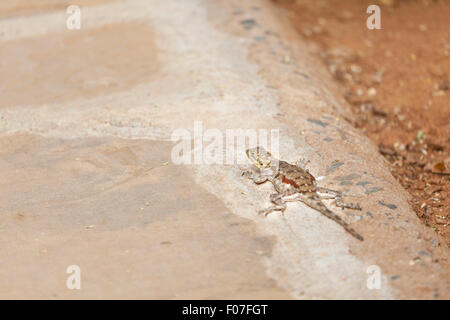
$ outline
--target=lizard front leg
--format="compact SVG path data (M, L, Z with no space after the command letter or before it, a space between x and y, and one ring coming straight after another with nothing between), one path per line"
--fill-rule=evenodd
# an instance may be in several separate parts
M245 176L250 179L256 184L261 184L267 181L268 181L269 177L268 176L257 173L252 170L244 170L241 175L244 176Z
M275 211L279 211L284 212L286 209L286 202L283 198L283 195L279 193L274 193L270 195L270 199L272 203L274 203L275 204L271 206L258 212L259 214L263 214L266 216L272 212Z
M307 160L303 158L302 158L298 160L296 160L298 161L294 164L298 167L306 171L308 171L307 166L310 161L311 160Z

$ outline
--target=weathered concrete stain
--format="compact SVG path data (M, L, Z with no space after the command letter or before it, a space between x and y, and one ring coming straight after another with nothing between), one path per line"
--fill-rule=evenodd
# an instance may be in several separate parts
M0 103L0 109L9 106L16 106L37 105L49 103L57 103L108 94L114 92L127 90L140 83L152 80L158 68L157 49L155 45L153 31L146 25L135 22L124 23L88 29L84 28L76 31L65 31L38 37L21 39L0 43L0 61L4 61L0 66L0 87L3 91Z

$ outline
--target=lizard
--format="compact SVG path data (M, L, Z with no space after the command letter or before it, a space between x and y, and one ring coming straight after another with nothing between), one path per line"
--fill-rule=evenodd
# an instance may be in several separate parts
M348 208L356 210L361 210L360 204L348 203L342 202L342 194L338 191L333 190L317 186L316 180L312 174L307 170L297 165L292 164L282 160L273 159L272 154L259 145L258 147L246 149L246 155L253 165L250 170L245 170L241 173L258 185L268 181L272 183L276 192L270 195L270 199L273 205L258 212L266 216L273 211L279 211L284 212L287 206L285 202L299 201L316 210L343 227L349 233L358 240L363 241L363 237L358 233L346 222L340 217L325 206L321 200L326 198L321 194L327 194L329 198L334 199L337 206L343 209Z

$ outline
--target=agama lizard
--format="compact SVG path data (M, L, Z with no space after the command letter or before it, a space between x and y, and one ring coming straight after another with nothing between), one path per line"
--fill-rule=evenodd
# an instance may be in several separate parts
M257 184L261 184L267 181L271 182L277 192L270 195L270 199L273 205L259 212L266 215L274 211L285 211L286 207L286 202L299 201L320 212L327 217L341 225L346 231L359 240L363 241L363 237L356 232L353 228L340 217L326 207L320 199L326 198L319 194L326 194L330 198L335 199L336 205L342 208L348 208L358 210L362 210L358 204L342 202L342 195L340 192L317 186L315 178L306 170L300 167L281 160L273 159L271 154L262 147L257 147L246 150L247 156L254 166L249 170L243 171L241 174L246 176Z

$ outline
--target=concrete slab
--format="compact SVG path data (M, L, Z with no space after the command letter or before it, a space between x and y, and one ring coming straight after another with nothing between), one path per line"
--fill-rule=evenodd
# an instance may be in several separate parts
M0 267L0 297L61 298L340 298L344 299L403 298L449 298L449 249L440 247L436 235L421 224L407 202L407 195L396 182L374 146L344 120L351 117L343 99L338 96L327 74L308 53L308 48L284 22L282 14L265 1L166 1L129 0L82 8L83 28L79 31L65 30L66 11L53 10L35 15L19 16L0 21L2 68L0 83L0 171L4 179L0 185L1 259L9 262ZM341 190L358 201L363 208L362 212L343 211L341 215L366 237L364 242L357 242L334 223L300 203L291 203L284 215L272 215L263 220L256 212L267 205L271 187L267 185L257 187L240 177L240 165L207 164L175 165L173 161L171 135L178 129L186 129L192 133L194 124L224 134L230 129L279 129L280 155L286 161L309 160L308 169L316 176L323 176L320 185ZM83 287L80 291L66 289L66 269L71 263L81 266ZM369 266L380 268L381 288L372 290L366 284L371 275ZM39 47L42 43L57 44L48 51ZM17 75L30 79L9 81Z
M195 184L192 176L181 166L162 165L170 156L171 143L155 141L128 141L117 139L94 139L72 140L48 139L25 135L2 137L0 169L2 173L0 208L1 223L0 227L1 261L8 261L0 266L0 295L1 299L20 298L131 298L145 299L220 298L286 298L290 296L267 276L263 260L270 257L275 238L257 233L254 221L232 215L219 200ZM82 273L82 290L67 290L66 285L66 268L70 265L79 265Z

